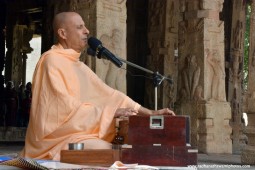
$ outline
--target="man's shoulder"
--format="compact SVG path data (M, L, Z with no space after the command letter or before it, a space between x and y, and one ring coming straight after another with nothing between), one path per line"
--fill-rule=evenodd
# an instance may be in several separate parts
M41 57L40 59L44 66L45 65L59 65L59 64L61 57L58 56L60 55L53 50L49 50L45 52L44 52Z
M49 56L53 54L56 55L57 54L56 50L52 49L49 49L49 50L43 53L42 56Z

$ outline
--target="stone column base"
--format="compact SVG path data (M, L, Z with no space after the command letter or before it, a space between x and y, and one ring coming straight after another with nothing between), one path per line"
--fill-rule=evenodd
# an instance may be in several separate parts
M181 114L190 115L191 119L191 145L198 148L199 153L232 153L232 141L230 137L232 130L229 123L231 118L231 110L230 106L228 102L208 101L202 101L198 102L187 102L181 104Z
M232 130L229 123L231 118L231 109L229 103L227 102L210 101L205 103L202 108L203 108L198 115L198 139L198 148L199 152L206 153L232 153L232 141L230 137Z
M241 155L241 160L242 164L251 165L255 165L255 146L252 146L246 145Z

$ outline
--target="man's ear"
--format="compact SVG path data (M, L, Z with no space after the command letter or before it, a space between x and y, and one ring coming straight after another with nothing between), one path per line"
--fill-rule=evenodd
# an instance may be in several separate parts
M60 38L65 39L66 39L66 33L65 29L59 28L61 29L57 29L59 30L57 31Z

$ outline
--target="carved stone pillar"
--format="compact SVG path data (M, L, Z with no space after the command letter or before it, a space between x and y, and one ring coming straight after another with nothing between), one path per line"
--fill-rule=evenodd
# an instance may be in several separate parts
M114 54L126 60L126 52L127 54L126 47L126 23L127 15L126 4L126 0L116 0L118 1L110 0L106 0L104 1L97 1L97 8L96 6L97 14L96 27L92 28L96 32L95 36L102 41L103 45L108 49ZM96 59L96 67L95 71L98 76L107 84L115 89L126 93L126 71L117 67L111 62L109 60L101 59Z
M177 80L177 76L178 70L177 66L178 61L177 57L178 45L178 23L180 19L179 12L179 1L171 0L163 0L157 1L153 0L149 0L148 33L148 41L150 52L149 56L147 58L147 68L155 72L157 71L161 74L167 77L171 77L174 81ZM176 81L172 86L171 82L164 80L158 87L158 91L157 95L158 99L158 108L167 107L173 107L173 103L175 102L177 85ZM153 80L146 80L146 87L145 102L147 107L154 108L155 101L154 98L155 94Z
M198 147L199 152L206 153L232 153L232 142L230 138L231 130L229 123L231 116L230 104L226 102L225 79L224 50L224 24L219 18L219 14L222 10L223 0L180 0L180 9L183 14L183 20L179 24L179 67L177 101L178 105L177 114L190 115L191 119L191 145Z
M232 23L230 47L230 52L229 61L227 65L229 71L228 90L228 94L227 98L231 105L232 111L232 117L231 121L232 133L233 149L233 153L240 154L245 144L244 136L243 131L243 125L241 121L242 116L243 112L242 105L243 105L242 101L242 91L243 93L242 84L243 67L244 45L245 21L245 11L246 7L244 2L239 0L234 0L232 6L233 6L232 15Z
M245 164L255 165L255 31L254 33L255 27L255 1L251 0L251 7L250 24L250 28L249 51L249 55L248 84L248 89L247 93L248 95L247 102L248 106L247 107L248 125L245 129L245 134L247 135L248 139L248 143L245 147L242 153L241 157L241 161L244 165Z
M32 30L25 25L16 25L14 26L13 35L13 39L12 58L12 66L11 79L14 83L16 87L21 83L25 83L22 85L26 84L25 76L25 69L27 68L22 67L25 65L23 65L26 60L23 60L23 55L25 55L33 50L30 46L29 41L32 39L33 35L33 30Z

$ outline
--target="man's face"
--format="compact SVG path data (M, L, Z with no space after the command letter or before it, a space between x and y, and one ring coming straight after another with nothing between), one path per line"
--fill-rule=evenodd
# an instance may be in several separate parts
M66 34L65 35L65 39L67 47L72 49L78 52L80 52L84 49L87 44L87 42L89 31L85 26L85 24L82 18L77 14L71 14L66 21L65 25L65 30Z

